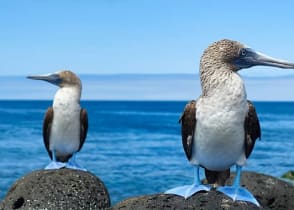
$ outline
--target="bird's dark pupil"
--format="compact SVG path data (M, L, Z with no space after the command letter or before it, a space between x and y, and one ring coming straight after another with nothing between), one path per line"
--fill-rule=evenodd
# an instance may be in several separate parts
M244 55L242 56L246 55L246 50L244 49L241 50L241 55Z

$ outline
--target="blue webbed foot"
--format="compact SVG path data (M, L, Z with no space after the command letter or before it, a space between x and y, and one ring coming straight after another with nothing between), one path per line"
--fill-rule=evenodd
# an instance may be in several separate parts
M82 167L75 161L75 157L72 158L67 162L65 167L71 169L78 170L87 171L86 169Z
M223 193L234 200L234 201L238 200L239 201L245 201L253 203L258 206L260 206L258 202L255 198L247 189L240 187L234 188L236 187L230 186L225 186L223 187L218 187L217 190Z
M218 187L217 190L223 193L234 200L234 201L238 200L241 201L245 201L253 203L258 206L260 206L258 202L252 194L246 189L240 186L240 182L241 172L242 167L238 165L236 165L236 176L233 185L231 186Z
M46 170L50 170L63 168L66 167L66 163L54 161L50 162L45 168Z
M185 198L186 199L190 197L194 194L201 191L209 191L210 189L210 187L205 185L199 185L194 184L190 185L187 185L174 188L169 190L164 193L167 194L173 194L181 196Z
M173 194L181 196L185 198L186 199L193 195L194 194L201 191L209 191L211 187L210 186L202 185L199 176L199 166L197 165L195 165L194 170L194 183L191 185L187 185L174 188L169 190L164 193L167 194Z

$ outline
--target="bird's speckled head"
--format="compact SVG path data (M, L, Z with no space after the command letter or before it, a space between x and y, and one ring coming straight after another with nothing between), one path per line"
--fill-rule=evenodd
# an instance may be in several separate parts
M60 87L71 86L81 86L81 82L79 78L76 74L69 70L65 70L63 71L57 72L58 76L59 74L60 81L59 85Z
M67 70L63 70L55 73L45 75L41 75L29 76L26 78L37 80L41 80L46 81L52 84L56 85L60 87L74 87L81 88L82 86L81 82L79 78L76 74L71 71Z
M223 39L212 44L205 50L201 58L201 69L204 68L210 67L219 68L223 65L225 65L229 66L231 70L236 71L240 69L240 67L236 66L234 63L235 60L241 56L242 56L242 49L246 48L244 45L236 41L234 41L227 39Z
M294 69L294 63L270 57L256 51L236 41L229 40L227 39L223 39L212 44L205 50L201 58L200 67L200 73L201 83L204 96L209 90L214 89L225 83L237 71L241 69L248 68L259 65L277 67L281 68Z
M227 39L223 39L212 44L205 50L201 58L200 67L200 72L212 70L214 71L218 70L231 71L237 71L241 69L248 68L259 65L276 67L283 68L292 69L294 68L294 64L287 61L282 60L273 58L258 52L257 52L250 48L236 41L229 40Z

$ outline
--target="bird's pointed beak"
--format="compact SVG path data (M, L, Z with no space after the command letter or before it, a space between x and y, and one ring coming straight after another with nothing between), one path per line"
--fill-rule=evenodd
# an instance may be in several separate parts
M287 69L294 69L294 63L289 62L284 60L278 59L271 57L259 52L257 52L249 48L245 48L244 55L242 55L234 61L235 65L237 65L240 69L245 68L249 68L249 67L261 65L262 66L269 66Z
M55 85L59 85L61 83L61 79L59 75L60 74L54 73L53 74L41 75L37 75L27 76L28 79L41 80L46 81Z

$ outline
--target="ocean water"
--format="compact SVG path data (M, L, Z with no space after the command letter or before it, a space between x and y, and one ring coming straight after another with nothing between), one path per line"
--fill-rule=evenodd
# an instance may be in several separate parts
M83 101L82 106L88 110L89 118L89 129L87 139L77 158L78 163L103 180L109 191L113 203L134 196L162 192L173 187L192 183L193 170L186 159L181 143L180 127L178 120L186 102L158 101ZM49 163L49 158L43 144L42 133L42 122L45 111L51 105L51 101L9 101L1 100L0 106L0 200L4 197L10 186L19 178L34 170L41 169ZM294 102L255 102L262 129L262 140L257 142L255 148L244 169L268 174L279 177L284 173L294 169Z

